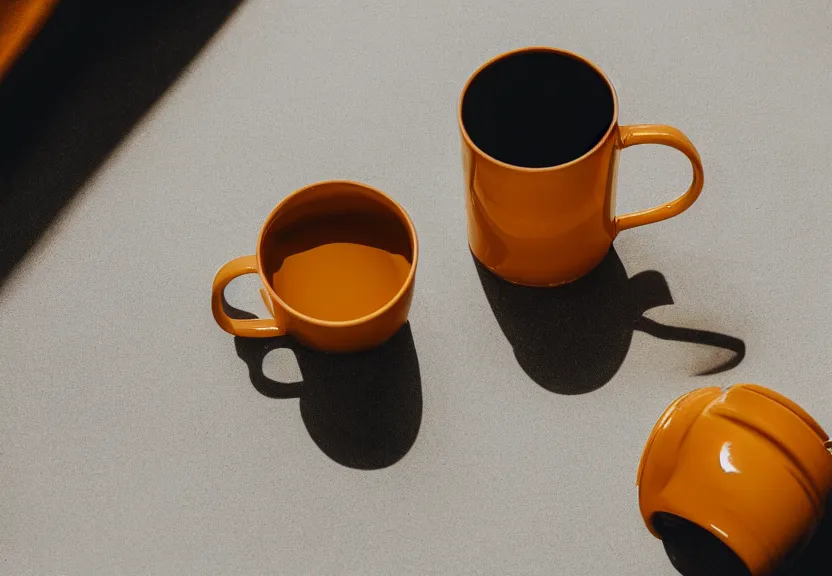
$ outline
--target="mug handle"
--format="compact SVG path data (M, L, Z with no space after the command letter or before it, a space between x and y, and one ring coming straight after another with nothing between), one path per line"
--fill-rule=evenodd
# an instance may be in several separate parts
M286 331L278 326L275 318L254 319L246 320L230 318L223 309L223 294L226 287L233 279L246 274L258 273L256 256L251 255L237 258L227 263L220 268L215 277L212 288L212 311L217 324L224 330L233 335L243 337L265 338L285 335Z
M640 144L661 144L677 149L686 155L692 164L693 174L691 185L685 193L671 202L645 210L622 215L615 218L615 233L632 228L661 221L678 215L690 207L699 196L703 186L703 169L698 151L687 137L679 130L671 126L646 124L623 126L619 127L619 145L621 149Z

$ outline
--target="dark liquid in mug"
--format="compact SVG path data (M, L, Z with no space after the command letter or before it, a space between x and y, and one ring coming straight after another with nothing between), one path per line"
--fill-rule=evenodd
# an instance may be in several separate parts
M568 55L546 50L531 50L506 56L485 67L472 79L463 97L461 114L464 128L475 145L485 153L498 160L516 166L534 168L557 166L581 157L602 140L614 120L614 97L607 80L589 64Z
M332 321L344 321L356 319L375 312L389 302L404 285L411 268L412 252L408 231L394 214L376 213L345 213L311 217L297 222L272 233L264 258L264 267L276 293L284 302L297 311L317 319Z

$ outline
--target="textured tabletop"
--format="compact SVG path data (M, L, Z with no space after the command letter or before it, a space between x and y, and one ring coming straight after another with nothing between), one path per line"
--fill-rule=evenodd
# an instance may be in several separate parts
M655 420L671 400L695 387L754 382L775 388L802 404L827 428L832 427L832 196L832 111L832 12L824 0L792 2L787 12L774 2L478 0L417 2L272 0L192 2L122 19L79 49L80 57L38 84L29 76L62 22L72 24L77 2L67 0L0 91L2 144L0 326L0 573L12 575L184 574L377 575L647 575L673 571L660 543L647 532L639 515L635 477L641 449ZM583 54L604 68L618 91L621 123L667 123L682 129L699 148L706 172L700 201L679 218L622 233L602 268L569 292L510 289L478 270L467 247L456 106L463 82L478 65L499 52L526 45L554 45ZM286 341L238 341L215 326L210 309L210 284L220 264L254 251L259 226L278 201L304 184L331 178L359 180L385 191L407 208L418 230L421 252L410 324L382 349L349 359L314 353ZM621 152L618 213L655 205L681 194L691 178L687 159L669 148L642 146ZM227 298L237 308L262 315L255 276L232 283ZM33 100L42 107L11 115L8 103Z

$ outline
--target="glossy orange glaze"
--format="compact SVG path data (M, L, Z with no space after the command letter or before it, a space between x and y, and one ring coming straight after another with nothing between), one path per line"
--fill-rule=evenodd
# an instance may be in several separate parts
M40 29L57 3L57 0L0 0L0 80L4 76L13 63Z
M308 346L326 351L347 352L375 347L390 338L406 321L412 299L418 254L418 244L414 226L403 208L383 193L363 184L345 181L329 181L311 185L291 194L275 208L261 229L256 255L238 258L222 267L215 277L212 293L212 310L218 325L231 334L248 337L267 337L289 334ZM248 273L259 273L264 286L262 296L273 318L241 321L229 318L222 309L222 293L232 278Z
M470 248L476 258L492 271L507 280L520 284L539 286L554 286L572 281L591 271L605 256L619 231L663 220L679 214L688 208L700 194L703 183L703 171L698 151L678 129L662 125L637 125L620 127L617 122L618 105L613 86L597 66L573 53L553 48L532 47L513 51L496 57L477 70L467 82L460 99L458 117L462 140L462 151ZM514 166L491 157L476 146L465 129L462 116L462 104L466 91L477 74L497 60L526 51L552 51L578 60L593 68L606 80L613 97L614 105L612 121L606 133L594 148L576 160L556 166L537 168ZM615 184L619 150L629 146L646 143L667 145L682 151L693 165L693 180L688 190L677 199L652 209L615 217Z
M665 411L650 435L639 466L638 479L640 509L647 527L659 538L651 519L659 512L671 513L698 524L728 545L745 563L754 576L770 574L793 549L813 533L824 513L825 498L832 490L832 456L825 446L829 438L819 425L801 408L780 394L756 385L740 384L723 392L718 388L708 388L694 391L678 399Z

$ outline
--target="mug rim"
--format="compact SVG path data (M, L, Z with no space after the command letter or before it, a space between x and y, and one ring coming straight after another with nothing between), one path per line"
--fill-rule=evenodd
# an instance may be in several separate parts
M347 180L325 180L312 183L295 190L280 201L270 213L260 228L256 248L257 271L264 286L270 297L290 315L305 322L318 326L335 328L356 326L370 321L380 316L395 305L411 287L414 281L418 258L418 239L414 224L405 209L389 195L369 185L355 181ZM322 319L307 315L288 305L276 292L267 279L264 273L261 248L267 231L277 216L290 200L325 185L342 185L361 189L388 202L390 211L400 217L402 225L407 230L412 250L412 260L408 275L397 293L381 307L366 315L351 320L335 321Z
M564 49L546 46L530 46L515 49L496 55L481 65L473 72L464 85L459 98L457 114L459 127L466 144L483 157L500 166L522 172L539 173L558 170L569 167L585 159L599 150L609 137L618 121L618 101L616 92L611 81L601 68L588 59L574 52ZM613 111L609 126L598 142L588 151L579 157L564 163L552 166L536 167L519 166L502 161L486 153L473 142L464 124L462 114L463 102L470 86L473 81L480 73L493 64L499 61L515 55L529 52L550 52L574 59L592 68L604 81L611 92L613 103Z

